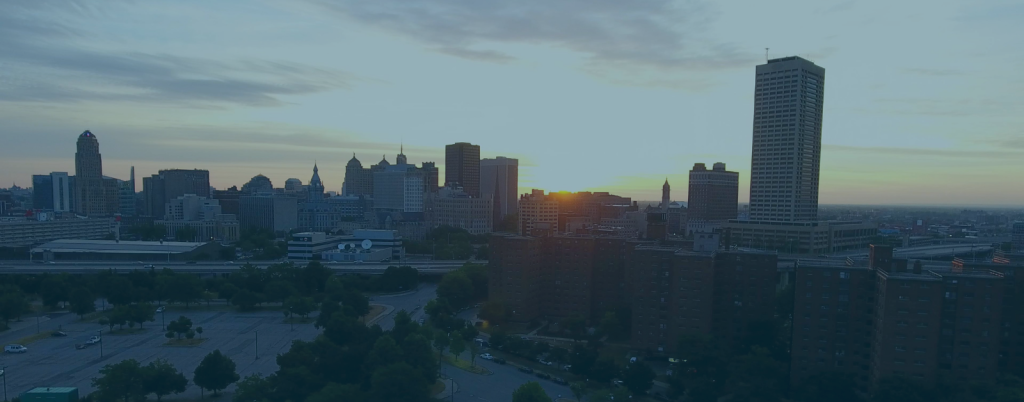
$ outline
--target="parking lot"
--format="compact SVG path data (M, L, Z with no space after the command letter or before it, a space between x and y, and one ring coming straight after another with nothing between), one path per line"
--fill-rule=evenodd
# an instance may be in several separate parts
M283 322L283 314L278 311L242 313L231 311L207 311L172 309L165 313L168 322L182 315L192 319L193 327L201 326L204 330L202 337L209 339L194 347L164 346L167 341L161 328L161 316L157 313L155 322L146 323L144 332L128 335L107 335L107 327L92 323L79 323L75 317L66 315L49 321L42 331L56 329L58 322L68 337L46 338L28 345L28 353L0 355L0 365L7 366L7 390L12 397L38 386L65 386L78 387L82 396L92 392L91 379L97 376L102 366L133 358L145 364L158 358L165 359L183 372L190 382L186 393L165 400L198 398L201 390L191 382L194 370L206 354L217 349L235 361L238 373L242 378L254 373L271 374L277 370L276 355L288 351L293 340L313 340L319 331L310 324L296 324L293 332L290 325ZM75 345L84 343L102 329L102 352L99 344L76 350ZM14 333L4 333L0 338L4 345L11 343L25 335L26 330ZM33 326L26 335L36 332Z

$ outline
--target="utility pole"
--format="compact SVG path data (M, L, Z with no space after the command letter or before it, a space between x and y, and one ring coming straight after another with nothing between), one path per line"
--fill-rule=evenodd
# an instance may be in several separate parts
M99 340L101 356L101 360L103 357L103 347L102 334L101 330L98 330L97 332L100 339Z
M0 377L3 377L4 397L4 402L8 401L7 393L6 374L6 366L2 366L2 368L0 368Z

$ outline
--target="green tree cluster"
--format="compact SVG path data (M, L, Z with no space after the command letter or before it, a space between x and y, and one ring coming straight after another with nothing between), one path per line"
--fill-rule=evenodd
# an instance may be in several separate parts
M128 359L115 364L105 365L100 371L101 377L92 379L92 385L98 390L91 396L100 401L122 401L127 402L145 400L148 395L154 394L159 402L164 396L185 392L188 381L184 375L165 360L158 359L143 367L136 359Z

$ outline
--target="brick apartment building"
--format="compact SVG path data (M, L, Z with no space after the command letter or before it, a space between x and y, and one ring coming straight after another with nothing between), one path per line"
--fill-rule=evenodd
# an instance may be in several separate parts
M526 322L539 317L541 313L541 288L538 283L543 265L542 247L541 238L507 235L495 235L490 238L489 274L488 278L489 296L491 300L501 301L508 312L512 321Z
M1011 369L1020 365L1011 357L1020 350L1012 344L1022 339L1009 331L1019 320L1018 309L1003 315L1007 300L1017 289L1018 283L1008 279L1017 267L987 263L924 263L893 259L891 247L873 246L867 264L850 264L834 261L799 261L796 269L795 306L793 324L791 378L794 385L819 372L834 371L851 376L864 390L888 376L902 376L931 383L947 378L969 380L990 378L1001 370Z
M730 344L735 344L745 336L751 323L769 321L774 317L775 291L777 280L777 258L776 254L737 252L689 252L676 247L640 246L632 250L627 260L628 281L632 289L630 299L632 306L632 347L665 353L673 351L681 334L712 334Z

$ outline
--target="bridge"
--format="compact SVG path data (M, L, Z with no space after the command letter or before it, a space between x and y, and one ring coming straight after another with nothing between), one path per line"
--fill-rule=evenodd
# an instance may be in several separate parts
M181 262L155 262L93 261L71 261L33 262L20 260L18 261L0 261L0 274L25 274L58 273L86 274L112 270L116 272L126 272L134 270L144 270L152 267L156 269L170 268L177 272L188 272L200 274L220 274L236 272L247 263L260 268L264 268L287 261L214 262L200 261L195 263ZM487 264L487 261L443 260L427 260L425 261L403 261L399 263L342 263L321 261L321 263L338 274L382 274L389 266L411 266L424 275L442 275L457 269L466 263ZM294 261L297 266L305 266L305 261Z

